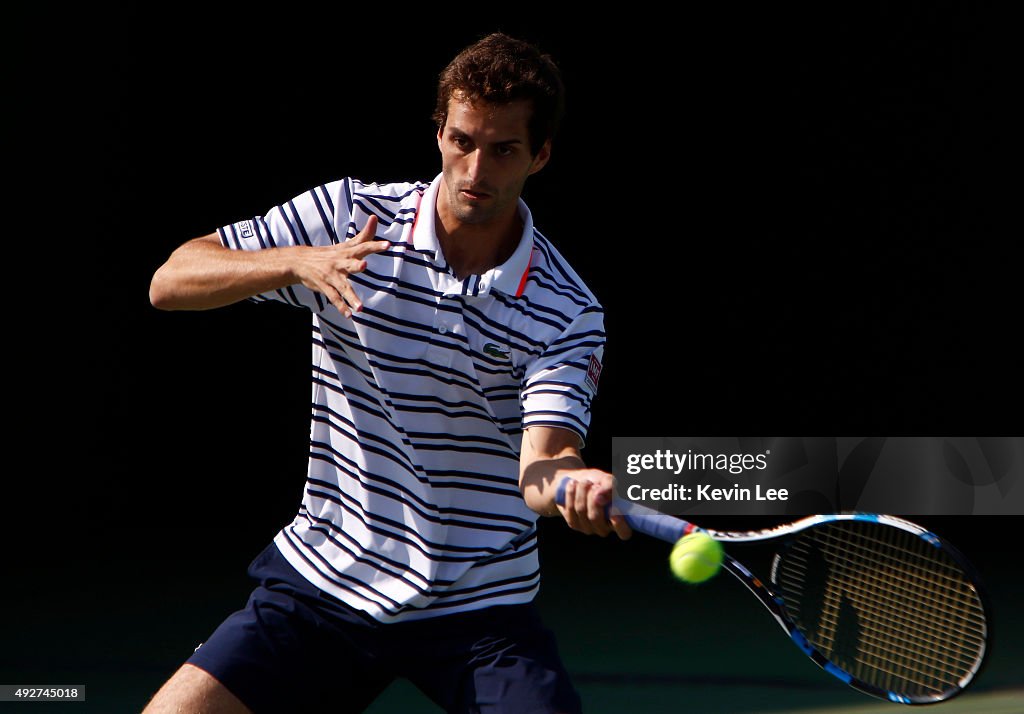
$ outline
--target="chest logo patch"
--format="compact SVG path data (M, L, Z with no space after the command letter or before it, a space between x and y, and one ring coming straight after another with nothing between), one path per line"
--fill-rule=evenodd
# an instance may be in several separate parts
M506 348L502 348L497 343L489 342L484 345L483 350L484 353L494 358L505 361L509 360L510 354L510 350Z

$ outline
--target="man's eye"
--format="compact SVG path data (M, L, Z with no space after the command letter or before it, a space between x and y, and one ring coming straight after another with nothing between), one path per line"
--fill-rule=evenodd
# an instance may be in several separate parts
M463 137L456 137L458 136L452 138L452 142L458 147L462 148L468 145L468 140Z
M509 156L514 153L514 149L509 146L499 146L497 149L497 154L500 156Z

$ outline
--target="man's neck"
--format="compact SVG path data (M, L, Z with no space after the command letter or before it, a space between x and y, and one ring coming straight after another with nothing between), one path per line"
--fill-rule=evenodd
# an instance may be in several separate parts
M435 231L446 261L460 280L470 275L482 274L505 262L511 257L518 245L522 235L523 223L517 208L509 215L484 224L468 224L446 218L435 205Z

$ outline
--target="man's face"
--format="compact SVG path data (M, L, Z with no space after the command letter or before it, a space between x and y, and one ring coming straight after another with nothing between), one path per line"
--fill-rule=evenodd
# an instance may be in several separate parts
M528 129L532 108L528 101L518 101L505 105L493 105L482 102L471 103L457 99L457 95L450 100L447 120L437 137L442 159L442 171L447 194L445 205L437 207L463 224L482 224L514 214L519 197L528 176L538 171L546 164L550 154L550 143L546 142L536 156L531 156Z

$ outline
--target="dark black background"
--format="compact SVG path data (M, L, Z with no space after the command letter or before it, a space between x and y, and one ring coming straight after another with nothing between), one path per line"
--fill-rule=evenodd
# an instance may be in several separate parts
M571 260L607 308L608 351L587 456L596 466L609 465L611 436L704 433L934 434L947 431L1004 433L1008 406L1021 397L1009 342L1017 324L1009 242L988 211L998 158L997 44L983 21L954 8L931 6L892 11L750 10L736 14L693 11L670 23L642 13L550 19L512 14L488 18L439 9L387 18L366 11L298 12L211 19L170 13L139 18L94 48L102 61L86 86L96 133L88 142L98 161L81 188L98 191L85 222L102 230L83 297L100 294L101 332L90 348L100 354L96 452L109 476L102 513L135 511L139 491L151 494L144 539L205 540L210 531L264 530L289 515L298 499L306 434L306 316L284 308L243 305L208 314L160 314L147 305L148 278L178 243L232 221L258 214L312 186L345 175L380 181L432 178L439 166L430 118L436 75L455 51L495 28L536 41L561 63L568 89L568 116L551 164L526 187L537 223ZM119 518L99 530L119 538Z
M568 90L568 114L550 165L530 181L525 196L540 228L569 259L607 308L608 349L586 457L595 466L609 468L612 435L1011 433L1020 422L1021 384L1011 340L1020 330L1012 246L1016 232L1005 220L1005 57L1000 18L980 17L955 5L929 3L896 7L683 9L671 18L647 9L575 12L559 20L520 5L486 16L468 7L316 9L294 5L226 17L176 5L117 16L92 13L25 18L23 42L13 54L16 132L11 133L21 178L13 270L27 285L11 318L29 347L11 370L13 386L34 394L13 436L31 446L29 521L10 557L60 554L45 570L61 580L60 562L136 564L148 572L187 571L190 559L220 560L238 572L294 513L301 496L308 431L308 316L283 306L239 305L208 313L160 313L147 303L148 279L175 246L221 225L257 214L319 183L349 175L372 181L430 179L440 170L431 117L436 76L457 50L495 28L535 41L561 64ZM587 546L555 524L544 524L551 561ZM980 519L934 519L953 538L970 541ZM970 554L987 563L997 559L979 548Z

